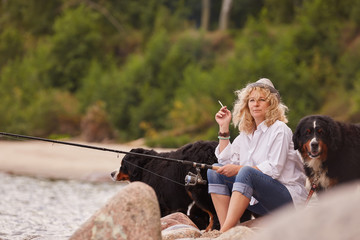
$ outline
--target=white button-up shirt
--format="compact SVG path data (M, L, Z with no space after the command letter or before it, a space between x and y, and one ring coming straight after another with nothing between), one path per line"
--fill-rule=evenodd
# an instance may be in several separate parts
M294 150L294 146L292 140L292 130L283 122L277 121L269 127L266 126L264 121L259 125L253 134L248 135L242 132L234 139L233 144L229 143L223 151L219 154L219 147L216 148L215 153L220 164L231 164L249 166L255 166L264 173L281 182L289 191L296 206L304 204L307 194L305 187L305 183L306 179L301 158L297 151Z

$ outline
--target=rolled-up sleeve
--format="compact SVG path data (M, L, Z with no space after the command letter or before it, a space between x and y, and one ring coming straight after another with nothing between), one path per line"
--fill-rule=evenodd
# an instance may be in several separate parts
M230 142L223 151L220 153L219 149L219 145L217 146L215 150L215 154L217 158L219 163L223 165L232 163L231 162L231 154L232 156L231 146L232 146Z
M215 150L215 154L218 159L218 161L219 163L224 165L228 164L232 164L239 165L240 163L240 154L241 138L240 136L237 136L232 143L230 141L229 143L221 153L219 151L219 145Z

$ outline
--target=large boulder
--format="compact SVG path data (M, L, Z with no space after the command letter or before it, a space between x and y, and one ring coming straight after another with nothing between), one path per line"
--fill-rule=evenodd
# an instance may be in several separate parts
M122 189L113 197L87 221L71 236L70 240L85 240L90 239L95 240L100 239L115 240L128 239L126 240L137 239L152 239L156 240L161 239L160 214L159 206L155 192L151 187L141 182L133 182Z
M360 239L360 230L359 226L360 218L360 187L360 182L356 182L351 184L335 188L319 196L319 201L316 205L307 207L301 210L294 210L287 208L281 210L264 218L261 225L261 229L257 232L252 240L280 240L284 239L299 240L308 239L327 240L350 239Z

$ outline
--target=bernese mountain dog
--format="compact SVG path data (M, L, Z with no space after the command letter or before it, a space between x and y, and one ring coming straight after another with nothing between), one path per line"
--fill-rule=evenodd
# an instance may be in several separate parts
M148 156L141 156L130 154L126 154L122 160L119 170L112 172L111 177L116 181L141 181L151 186L154 190L157 196L162 217L175 212L180 212L187 214L189 209L189 218L201 229L211 230L219 228L219 223L217 219L216 212L209 194L208 193L208 184L197 184L194 186L185 186L185 176L190 172L197 174L196 169L190 165L186 165L176 162L168 161L150 157L153 155L168 158L191 161L211 165L218 162L215 153L215 149L218 143L214 141L199 141L187 144L173 151L159 152L150 149L138 148L132 149L131 152L143 154ZM207 180L206 168L200 171L202 179Z
M131 150L131 152L140 153L148 156L141 156L130 154L126 154L122 160L119 170L112 172L111 177L116 181L141 181L151 186L154 190L157 196L162 217L175 212L181 212L188 215L191 220L201 229L207 231L220 228L220 226L210 194L208 194L207 173L206 169L200 169L201 177L207 184L185 185L185 177L190 172L197 174L196 169L190 165L186 165L176 162L168 161L151 157L153 154L157 156L194 162L203 163L210 165L217 163L217 159L215 155L215 149L218 144L216 141L198 141L196 142L187 144L173 151L162 152L158 152L149 149L137 148ZM253 214L247 210L240 220L242 222L250 220Z
M317 191L322 191L339 184L352 181L360 178L360 125L340 122L334 120L330 117L322 115L307 116L300 120L293 135L294 148L299 151L303 159L305 172L311 183Z

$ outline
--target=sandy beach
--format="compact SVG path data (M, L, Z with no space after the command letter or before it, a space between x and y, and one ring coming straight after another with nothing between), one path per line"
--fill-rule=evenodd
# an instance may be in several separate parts
M0 171L20 175L33 176L54 179L70 179L92 181L111 181L110 174L113 170L118 169L124 154L118 154L110 152L82 148L65 145L36 141L0 141ZM124 151L129 151L133 148L141 147L145 147L140 140L127 144L118 144L112 143L108 144L96 143L90 143L75 141L77 143L106 148L109 148Z

